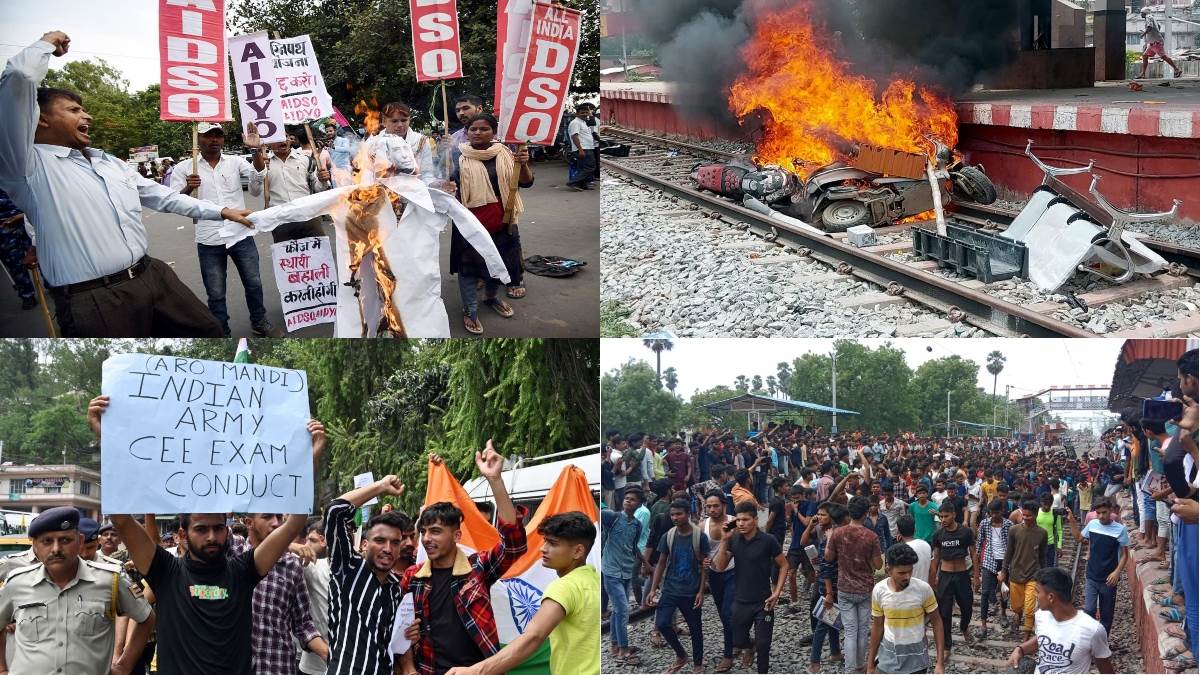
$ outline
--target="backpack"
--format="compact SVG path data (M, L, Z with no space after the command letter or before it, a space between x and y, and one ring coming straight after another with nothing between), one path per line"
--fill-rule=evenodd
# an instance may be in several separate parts
M694 557L697 561L701 561L702 557L700 553L700 537L701 533L699 527L693 526L691 534L691 545ZM672 527L666 534L668 551L673 551L673 547L675 536L677 532L677 527Z

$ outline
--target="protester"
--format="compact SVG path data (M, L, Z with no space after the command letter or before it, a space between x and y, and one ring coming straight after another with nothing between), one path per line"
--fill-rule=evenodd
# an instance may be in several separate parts
M459 145L461 156L450 180L458 187L460 201L476 216L490 234L510 276L509 286L519 286L523 283L517 218L525 210L517 189L533 186L534 176L527 149L523 146L514 153L494 139L498 128L497 118L487 114L480 114L470 119L467 126L469 142ZM464 326L469 333L483 334L483 326L478 317L477 281L483 280L485 288L484 303L505 319L514 316L514 308L496 295L502 282L492 278L482 258L455 228L452 234L450 253L450 272L457 275L464 316ZM511 211L512 219L506 223L506 211Z
M570 139L571 159L570 176L567 184L575 190L580 191L589 189L594 178L595 160L594 150L596 146L591 127L587 123L596 107L590 103L583 102L576 107L575 116L568 125L568 134Z
M725 570L730 560L736 561L734 598L731 615L736 646L747 648L753 647L757 657L757 673L768 673L775 608L786 580L787 562L778 541L758 529L756 507L749 503L741 503L736 508L736 523L737 535L722 539L713 557L713 568L719 571ZM774 587L770 586L772 562L778 571ZM743 665L749 667L751 652L747 651L743 659ZM750 641L751 627L754 631L754 642ZM727 531L732 531L732 527L725 525Z
M3 264L8 273L23 310L29 310L37 307L38 302L33 281L27 263L27 258L33 246L32 241L27 233L24 215L12 202L4 191L0 189L0 264Z
M1021 625L1024 629L1024 639L1028 640L1033 633L1036 591L1034 577L1045 559L1048 546L1047 532L1036 523L1037 503L1029 500L1022 505L1022 522L1010 528L1007 555L1004 561L1003 571L1011 589L1010 599L1015 617L1013 632Z
M51 55L62 57L69 49L70 37L55 30L8 60L0 84L0 186L26 215L38 247L39 266L54 302L56 318L62 337L221 337L221 324L178 278L167 263L149 256L146 229L142 221L142 207L207 220L232 220L252 228L247 212L183 196L133 171L124 161L90 148L92 117L85 112L79 95L68 90L37 87L47 73Z
M1094 616L1099 604L1100 620L1106 633L1110 631L1113 623L1117 585L1123 571L1130 564L1130 540L1125 525L1118 519L1114 521L1112 517L1116 504L1104 498L1095 505L1097 518L1089 522L1080 530L1078 523L1070 516L1068 522L1072 525L1076 538L1085 545L1087 564L1085 573L1084 612L1089 616Z
M734 572L736 561L731 560L721 571L711 566L708 573L708 581L711 594L722 627L723 647L722 658L713 670L719 673L729 672L733 664L733 634L732 609L736 586ZM717 488L706 493L704 502L706 518L702 521L700 529L706 535L711 547L713 542L720 546L721 541L732 534L728 525L736 520L726 512L724 492Z
M843 626L845 666L848 671L856 671L865 664L868 650L871 594L874 583L874 571L883 567L879 537L863 525L869 506L868 498L856 495L848 504L847 511L850 521L848 525L837 528L829 535L824 554L826 563L836 563L838 567L837 604Z
M413 661L420 675L430 675L461 666L471 666L495 654L500 648L489 590L526 550L526 537L522 516L513 505L501 476L504 459L494 448L490 438L484 451L475 453L475 463L495 500L499 540L491 549L469 553L461 549L457 543L461 535L462 513L452 502L438 502L427 506L420 515L418 529L427 559L424 564L411 566L400 579L400 595L412 592L416 623L420 626L420 637L413 641ZM431 458L435 464L441 461L436 455Z
M1103 626L1088 614L1077 610L1072 601L1072 582L1068 573L1056 567L1046 567L1036 574L1036 592L1039 609L1036 614L1036 626L1033 637L1029 637L1015 648L1009 659L1009 666L1018 667L1022 656L1037 654L1037 666L1034 673L1090 673L1093 666L1101 673L1114 673L1108 636Z
M988 518L981 523L978 532L973 584L976 588L980 588L981 637L987 638L989 610L991 601L999 599L999 618L1002 628L1007 628L1007 601L999 586L1005 582L1004 561L1007 557L1008 543L1012 522L1005 517L1006 505L1001 499L995 499L988 506Z
M266 316L259 262L259 254L254 237L247 237L227 248L220 234L223 220L200 220L195 222L195 238L202 280L207 294L207 306L220 323L226 336L230 335L229 316L226 304L227 261L232 259L244 289L253 334L261 337L272 333L273 327ZM195 163L199 173L187 174L183 171L174 172L170 185L172 190L237 210L246 208L240 183L243 178L248 179L248 191L254 197L262 194L266 164L260 152L253 152L253 167L239 157L223 154L225 134L222 125L204 122L199 124L197 130L201 159ZM244 140L247 146L257 150L260 144L253 124L248 124Z
M918 556L907 543L897 543L887 549L886 560L887 578L874 585L871 596L871 609L872 623L865 672L898 673L924 673L929 667L928 640L925 629L927 623L931 623L936 647L936 654L933 672L938 673L944 672L945 651L941 617L933 590L925 581L913 572Z
M948 500L943 500L939 510L941 525L934 533L932 545L933 557L930 568L929 583L935 590L944 636L944 647L949 650L952 644L951 630L953 609L956 603L959 611L959 628L967 645L975 643L970 628L973 606L971 573L967 568L967 563L975 558L974 532L956 521L954 506Z
M601 513L602 539L603 584L613 608L610 624L612 643L611 654L628 665L635 666L639 664L635 649L629 645L628 634L629 599L628 590L635 566L647 564L638 543L644 527L634 514L642 504L643 494L639 488L626 487L622 502L622 510L619 514L608 509Z
M1149 60L1152 56L1157 56L1165 63L1173 68L1173 78L1181 78L1182 71L1175 61L1171 59L1164 46L1165 40L1157 19L1151 13L1148 7L1143 7L1140 13L1145 25L1141 34L1145 45L1141 57L1142 64L1140 73L1137 79L1146 79ZM1167 21L1174 21L1168 17Z
M499 675L512 670L530 656L546 638L551 642L550 671L552 675L600 675L599 650L590 647L598 644L600 636L598 597L600 580L594 567L585 562L595 539L595 526L584 514L576 511L552 515L539 524L537 532L543 536L543 564L556 571L558 578L546 588L539 608L520 637L492 656L470 667L451 668L445 675Z
M310 156L302 150L294 150L298 145L295 133L289 133L287 141L268 143L271 153L266 164L267 206L278 206L312 194L331 188L331 177L329 172L318 165L317 159ZM307 221L286 223L271 230L272 239L276 243L310 237L326 236L318 216Z
M674 526L660 539L657 549L659 554L650 588L646 596L645 605L656 607L655 625L665 641L676 653L677 659L668 669L669 674L679 672L687 662L687 654L680 641L673 624L675 611L679 610L687 625L691 639L693 672L704 672L704 651L700 609L703 604L710 545L707 535L699 528L692 525L689 519L689 503L679 498L670 504L670 519ZM655 596L661 586L662 596Z

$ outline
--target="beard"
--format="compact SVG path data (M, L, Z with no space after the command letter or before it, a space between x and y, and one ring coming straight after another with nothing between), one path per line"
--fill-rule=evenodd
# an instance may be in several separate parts
M208 565L215 565L223 562L230 548L230 542L227 538L224 543L220 545L218 549L210 552L201 547L195 546L190 540L188 543L189 552L199 561Z

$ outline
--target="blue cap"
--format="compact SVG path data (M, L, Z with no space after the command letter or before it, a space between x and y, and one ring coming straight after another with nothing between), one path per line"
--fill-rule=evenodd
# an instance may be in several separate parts
M74 507L55 507L42 512L30 523L28 530L28 536L33 539L47 532L75 530L79 528L80 514Z
M89 517L83 517L79 519L78 528L83 537L84 543L89 543L97 539L99 534L100 524L95 520Z

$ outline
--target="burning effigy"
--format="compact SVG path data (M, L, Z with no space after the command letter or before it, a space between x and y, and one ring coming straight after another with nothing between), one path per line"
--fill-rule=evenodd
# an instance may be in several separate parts
M375 135L357 144L350 170L334 169L335 188L250 214L254 230L228 221L220 232L227 247L249 236L266 233L283 224L330 215L336 230L335 251L338 263L338 276L336 337L450 337L449 319L441 298L440 245L439 236L450 220L467 242L479 252L492 276L506 283L511 279L490 235L474 215L448 193L428 185L419 178L417 162L408 143L399 137Z

